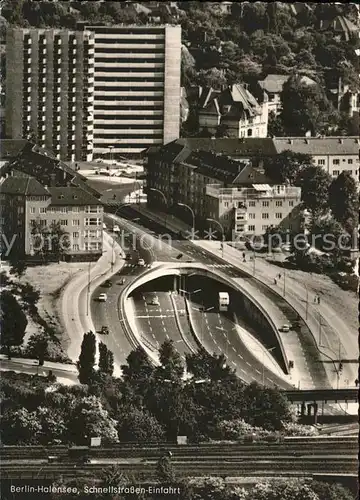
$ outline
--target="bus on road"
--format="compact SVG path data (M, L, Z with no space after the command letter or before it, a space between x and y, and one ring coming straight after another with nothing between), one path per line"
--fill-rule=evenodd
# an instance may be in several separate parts
M229 293L227 292L219 292L219 311L228 311L229 301Z

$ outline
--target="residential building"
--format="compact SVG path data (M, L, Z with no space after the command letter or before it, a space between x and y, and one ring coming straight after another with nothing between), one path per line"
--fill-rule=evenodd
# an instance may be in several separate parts
M1 231L4 236L1 240L1 247L2 259L14 255L19 258L38 259L36 248L40 244L33 234L34 228L50 228L55 224L60 224L63 231L67 233L69 245L65 252L64 260L97 260L102 254L102 240L103 208L98 199L78 187L49 187L41 185L34 177L26 176L19 177L9 176L0 180L1 215L0 220ZM9 254L7 251L7 244L14 242ZM42 243L49 246L49 241L46 237Z
M1 159L3 158L5 162L1 165L0 172L0 176L3 177L8 175L21 176L29 176L33 177L43 185L58 187L72 186L79 187L93 197L100 198L100 193L90 186L87 179L60 160L55 157L53 153L24 140L4 140L0 141Z
M281 94L284 85L290 77L288 75L268 74L265 79L257 82L253 86L254 95L257 96L259 93L259 89L255 88L258 86L260 87L260 91L264 92L267 96L268 100L268 113L272 112L276 115L279 115L282 107L281 100ZM305 85L311 86L316 84L315 81L306 76L301 76L300 82Z
M227 136L231 138L250 137L267 137L268 123L268 101L267 96L264 92L261 99L257 100L250 92L246 84L235 84L221 92L215 92L213 91L198 110L200 131L206 131L215 136L220 125L223 126L226 131Z
M178 138L180 129L180 75L181 53L181 27L168 25L158 26L86 26L87 30L94 34L95 52L94 121L94 156L110 153L115 157L120 154L137 155L152 145L165 144Z
M352 36L360 37L360 30L358 26L344 16L337 15L334 19L330 20L322 20L320 24L320 30L332 31L334 34L334 36L346 41L349 41Z
M40 146L54 151L58 159L77 160L91 160L93 147L93 105L94 83L94 35L88 31L74 31L53 29L11 28L7 30L6 63L6 136L13 139L30 138Z
M165 144L179 138L180 124L180 75L181 53L181 27L168 25L156 26L88 26L84 23L79 23L77 31L50 29L9 29L7 35L6 136L13 139L30 138L40 146L54 151L58 159L74 161L79 160L91 161L93 156L112 153L114 157L125 154L134 155L155 144Z
M325 169L332 177L336 177L344 170L350 171L357 183L359 182L359 136L325 137L298 137L252 138L233 139L219 138L182 138L168 145L168 149L174 151L176 146L179 153L183 150L202 150L224 155L236 160L246 162L251 161L255 165L265 156L272 156L287 150L311 155L315 164ZM151 161L149 156L146 161Z
M234 233L243 235L262 234L271 226L281 226L285 229L296 230L300 227L301 217L300 203L301 188L273 185L261 168L257 168L247 161L242 161L209 150L193 149L179 141L175 142L157 150L153 148L148 151L147 166L147 197L149 205L164 210L171 211L191 224L191 212L178 204L186 204L192 209L196 217L197 227L203 226L209 216L222 224L227 238Z
M286 138L274 138L273 141L277 153L287 150L299 153L310 154L315 164L320 166L334 178L344 171L350 172L358 184L359 180L359 137L312 137L306 138L302 137Z
M220 184L210 184L206 186L206 210L210 217L218 221L222 225L225 235L234 237L254 235L259 236L264 234L272 227L279 227L282 231L300 232L303 218L301 206L301 188L282 185L260 184L253 183L250 187L239 185L231 187L225 187Z

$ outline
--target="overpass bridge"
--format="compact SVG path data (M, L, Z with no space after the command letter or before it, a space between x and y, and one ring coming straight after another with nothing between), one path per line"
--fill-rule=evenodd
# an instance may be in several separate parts
M311 402L315 403L322 402L326 403L329 402L358 402L358 388L346 388L344 389L321 389L299 390L287 390L283 391L287 398L292 402Z

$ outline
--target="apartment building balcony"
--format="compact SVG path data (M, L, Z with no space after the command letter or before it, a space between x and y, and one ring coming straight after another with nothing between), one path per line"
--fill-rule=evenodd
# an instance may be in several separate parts
M301 194L301 187L293 187L281 186L278 190L278 186L260 185L253 185L257 187L249 188L236 187L232 188L226 188L216 184L206 185L206 194L213 197L225 200L238 200L240 201L249 198L259 199L266 198L300 198Z

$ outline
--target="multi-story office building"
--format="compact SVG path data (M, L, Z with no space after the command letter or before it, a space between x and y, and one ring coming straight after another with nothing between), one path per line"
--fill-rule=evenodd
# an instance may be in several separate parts
M88 160L92 158L93 140L94 47L94 35L88 31L74 31L51 29L22 29L14 28L7 31L6 84L6 136L14 139L25 138L35 139L37 144L53 151L58 158L70 160Z
M180 76L181 54L181 26L89 26L85 28L94 33L95 47L94 127L94 156L109 153L115 157L122 154L135 155L152 145L165 144L178 138L180 129Z
M64 244L65 252L63 257L67 260L96 260L102 255L103 207L98 199L78 187L50 187L44 186L33 177L27 176L20 177L9 176L0 180L0 197L1 201L0 224L1 233L6 237L1 239L1 250L2 258L7 258L12 255L24 258L34 257L40 249L40 243L33 233L34 228L50 228L59 223L62 229L67 235L69 246ZM46 236L42 242L44 246L49 244ZM11 243L10 253L6 251ZM55 240L51 240L53 245L57 244Z
M6 126L6 136L15 139L33 137L39 145L53 151L61 160L90 160L95 156L103 154L122 155L137 155L152 145L169 143L179 137L180 123L181 26L80 26L78 31L47 29L9 29L7 35Z

